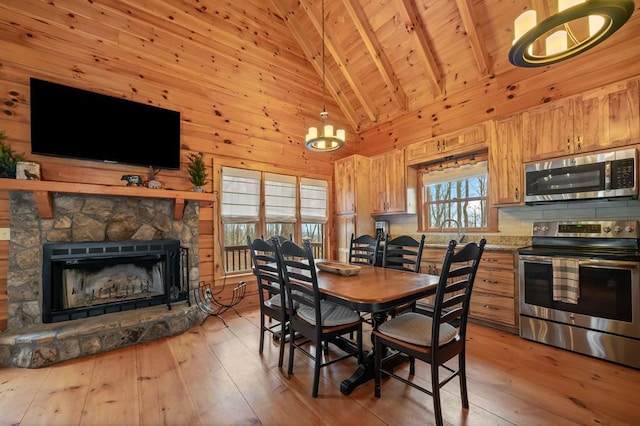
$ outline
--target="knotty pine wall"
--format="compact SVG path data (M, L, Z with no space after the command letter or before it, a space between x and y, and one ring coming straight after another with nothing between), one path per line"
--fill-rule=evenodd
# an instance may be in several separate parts
M356 142L336 154L316 154L305 150L303 140L308 125L318 124L322 103L321 80L300 51L281 47L291 45L291 38L283 21L272 17L263 1L215 2L216 9L199 7L199 2L116 0L93 2L81 0L19 0L0 3L0 129L5 130L10 148L41 164L43 180L124 185L120 178L124 173L147 174L145 168L30 155L29 77L33 77L181 111L182 171L161 171L158 178L166 188L190 189L185 163L189 152L204 151L213 183L206 189L218 188L218 175L221 165L227 165L332 180L334 159L354 153ZM200 203L200 279L206 281L223 280L224 271L218 256L217 203ZM0 241L0 330L6 328L7 310L7 265L8 241ZM0 227L9 228L8 193L0 191ZM336 105L326 100L332 118L337 124L346 122ZM64 143L64 135L51 135L51 143ZM350 141L357 141L355 134L347 132Z

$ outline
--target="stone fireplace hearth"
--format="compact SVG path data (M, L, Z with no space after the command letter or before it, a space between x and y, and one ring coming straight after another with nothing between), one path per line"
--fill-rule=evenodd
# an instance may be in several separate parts
M28 192L10 192L10 223L11 235L7 278L8 308L8 329L0 333L0 366L35 368L75 358L94 354L183 332L202 320L202 312L183 299L171 304L171 310L165 305L135 308L123 312L117 312L49 324L43 323L43 248L45 244L143 241L160 240L177 240L189 253L185 274L189 282L197 283L199 278L198 257L198 237L199 207L197 202L188 202L182 220L173 220L172 201L163 199L54 194L54 218L40 219L32 194Z

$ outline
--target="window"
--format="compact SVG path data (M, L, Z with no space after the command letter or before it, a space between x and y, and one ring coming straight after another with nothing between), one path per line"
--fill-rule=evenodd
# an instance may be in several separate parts
M266 229L265 238L269 238L274 236L295 237L295 228L297 208L296 198L297 188L295 176L282 175L269 173L265 173L265 213Z
M246 235L256 235L260 218L261 172L223 167L222 172L222 185L221 216L224 232L224 264L227 271L237 271L251 269L251 259L246 257L247 250Z
M251 270L251 260L246 241L247 234L253 238L260 236L267 238L274 236L290 237L299 243L306 239L311 240L315 258L325 258L325 229L328 218L328 185L327 181L264 172L222 167L222 176L221 218L224 232L224 254L223 261L226 272L241 272Z
M488 190L487 185L488 181L487 162L483 161L472 165L470 164L454 168L447 168L441 171L435 171L423 174L422 181L422 192L423 206L422 217L424 229L439 229L443 221L447 219L454 219L459 223L461 228L469 230L477 229L477 230L490 228L492 216L487 205ZM445 228L455 228L454 224L448 223Z
M328 186L326 181L306 178L301 178L300 189L300 199L301 207L300 211L302 231L302 240L310 240L314 249L314 258L322 258L326 257L324 252L325 226L328 220L327 206L328 204Z

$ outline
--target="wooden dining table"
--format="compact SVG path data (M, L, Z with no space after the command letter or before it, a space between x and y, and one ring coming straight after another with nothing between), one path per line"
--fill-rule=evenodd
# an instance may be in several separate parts
M319 290L326 299L349 307L360 312L372 313L374 326L385 321L389 313L394 307L401 306L421 298L435 294L439 276L435 275L423 274L373 266L360 265L360 270L357 274L348 276L337 273L319 270L317 274ZM366 355L354 374L341 382L341 392L346 395L350 394L357 386L374 378L374 369L375 353L372 348ZM324 260L318 259L316 264Z

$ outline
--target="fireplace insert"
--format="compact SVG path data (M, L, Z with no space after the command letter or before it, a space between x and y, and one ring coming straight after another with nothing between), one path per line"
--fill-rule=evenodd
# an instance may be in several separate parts
M57 322L164 304L171 310L171 303L188 299L189 286L188 279L188 250L180 246L180 240L153 240L149 241L104 242L48 244L43 245L43 296L42 321L46 323Z

